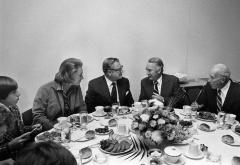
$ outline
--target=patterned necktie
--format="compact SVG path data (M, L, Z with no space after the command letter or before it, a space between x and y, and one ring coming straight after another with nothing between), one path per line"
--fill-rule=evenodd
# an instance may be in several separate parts
M154 88L153 89L153 94L155 94L159 95L158 86L158 81L153 81Z
M221 111L222 109L222 101L221 94L221 90L219 90L221 89L217 90L217 112Z
M116 86L116 82L112 82L112 88L111 95L112 103L117 103L117 93Z

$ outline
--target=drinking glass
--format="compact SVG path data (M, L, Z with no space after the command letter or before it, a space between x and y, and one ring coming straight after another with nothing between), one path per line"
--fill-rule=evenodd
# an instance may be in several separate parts
M79 114L75 114L70 117L70 122L71 122L73 126L72 129L75 130L80 126L80 115Z
M218 119L217 117L218 121L218 128L220 129L224 129L225 121L226 113L223 111L219 111L218 114Z
M118 103L113 103L112 106L112 112L113 118L116 118L118 114L120 104Z
M82 130L86 130L87 129L88 119L87 113L80 113L80 127Z
M109 119L110 117L109 111L110 113L112 109L111 106L105 106L104 108L104 112L108 113L107 114L105 117L105 119Z
M99 152L100 153L96 153L93 157L93 165L100 165L98 164L104 165L108 165L108 156L106 154Z

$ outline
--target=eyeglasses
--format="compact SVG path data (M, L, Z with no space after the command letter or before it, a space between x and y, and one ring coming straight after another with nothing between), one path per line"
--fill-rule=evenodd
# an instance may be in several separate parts
M121 68L115 69L108 69L110 70L118 72L122 72L123 70L123 66L119 67Z

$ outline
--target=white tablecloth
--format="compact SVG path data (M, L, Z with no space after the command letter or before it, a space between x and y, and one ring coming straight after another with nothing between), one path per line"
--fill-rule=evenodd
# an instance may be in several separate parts
M224 144L221 140L222 135L228 134L233 136L235 140L240 142L240 137L231 130L221 130L217 129L216 131L210 132L205 132L197 129L197 126L201 121L196 120L193 127L196 128L198 133L193 136L197 139L196 142L200 144L204 144L208 146L208 150L211 152L217 153L222 155L222 165L231 165L231 160L233 156L240 156L240 147L235 146L235 147ZM138 165L142 164L149 165L150 163L150 158L145 156L141 161L141 153L139 156L132 160L131 159L125 160L126 157L123 157L108 155L108 159L109 165ZM71 142L68 144L70 148L69 150L75 155L78 160L78 153L80 148L94 144L99 143L103 139L107 139L109 135L96 135L96 139L84 142ZM184 156L182 156L184 160L186 165L216 165L216 163L210 162L205 158L198 160L190 159ZM102 127L102 123L107 122L103 117L93 117L100 120L98 121L94 120L88 124L87 128L94 130L95 128ZM175 146L181 150L183 154L188 150L189 145ZM78 137L84 134L79 130L73 132L72 138ZM125 121L130 128L132 120L129 118L125 119L119 119ZM92 148L93 151L93 155L100 152L99 148ZM179 113L183 110L179 109L175 109L175 111L180 117L184 117ZM92 165L94 161L91 161L86 164ZM135 134L131 133L131 136L136 136ZM117 128L113 128L114 131Z

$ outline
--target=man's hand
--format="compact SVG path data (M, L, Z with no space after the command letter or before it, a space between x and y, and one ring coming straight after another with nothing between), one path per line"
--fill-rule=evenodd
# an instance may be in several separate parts
M36 124L32 126L32 129L36 129L36 131L41 131L42 129L42 125L40 124Z
M191 106L193 111L196 111L202 108L204 105L199 105L196 101L192 103Z
M154 93L152 96L153 99L156 99L162 102L163 104L164 102L164 98L163 97L159 95Z
M17 137L8 143L8 148L9 146L10 150L15 150L19 149L23 146L24 142L26 142L28 139L29 141L30 135L31 132L28 132L21 135L22 136Z

